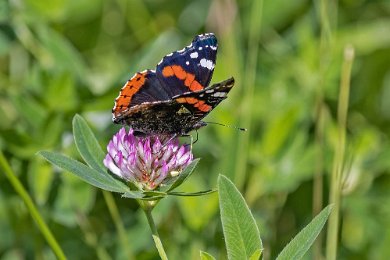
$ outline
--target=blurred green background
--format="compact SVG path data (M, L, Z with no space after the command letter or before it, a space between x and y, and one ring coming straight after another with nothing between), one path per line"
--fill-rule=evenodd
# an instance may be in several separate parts
M188 45L196 34L213 31L219 39L219 50L213 83L234 76L237 82L228 98L209 115L206 120L249 128L248 132L212 125L199 130L199 140L194 146L194 154L202 159L195 173L182 189L188 191L198 191L214 187L219 173L229 176L243 193L258 223L265 248L264 259L273 259L293 236L312 219L314 211L327 204L329 181L337 138L337 107L343 51L346 44L352 44L356 54L353 66L347 130L347 147L344 171L338 259L390 259L390 146L390 0L293 1L177 0L106 0L1 0L0 5L0 146L12 168L31 195L65 253L71 259L129 259L159 259L146 220L135 202L113 194L126 230L126 243L120 242L117 229L118 219L112 217L102 192L51 166L35 153L40 150L58 151L79 159L72 139L71 119L78 112L87 119L104 148L119 127L111 123L111 109L121 87L135 72L154 67L164 55ZM226 258L221 224L218 215L217 194L193 198L168 197L161 202L154 211L161 237L171 259L198 259L199 250L207 251L220 259ZM0 259L53 259L54 255L36 226L23 202L4 174L0 174ZM307 259L318 257L323 248L317 243L317 253L309 252Z

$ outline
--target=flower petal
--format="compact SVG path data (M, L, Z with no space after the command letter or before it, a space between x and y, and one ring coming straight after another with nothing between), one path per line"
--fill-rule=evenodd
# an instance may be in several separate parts
M122 178L132 182L139 188L149 190L155 189L168 178L171 178L181 173L182 169L188 165L192 161L193 157L192 153L187 146L180 146L179 141L177 137L173 138L168 136L152 136L140 137L134 136L134 132L131 128L127 133L123 126L113 137L107 146L107 154L103 162L106 167L114 174Z

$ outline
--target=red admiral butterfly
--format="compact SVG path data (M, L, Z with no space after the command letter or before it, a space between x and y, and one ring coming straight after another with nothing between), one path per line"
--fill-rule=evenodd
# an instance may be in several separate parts
M157 64L156 71L148 70L136 73L122 88L113 108L113 123L129 125L138 135L151 135L155 134L172 135L184 135L193 130L207 125L201 121L211 110L227 97L227 94L234 85L234 79L232 78L208 87L215 67L217 48L217 40L214 34L206 33L195 37L190 45L180 50L167 55Z

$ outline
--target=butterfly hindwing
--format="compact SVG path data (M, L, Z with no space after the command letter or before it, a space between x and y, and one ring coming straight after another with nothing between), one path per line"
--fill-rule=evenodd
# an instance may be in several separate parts
M226 99L228 93L234 85L234 78L230 78L222 82L214 84L202 90L195 92L190 92L186 93L173 97L173 101L174 100L184 106L193 114L199 115L199 120L203 118L223 100Z

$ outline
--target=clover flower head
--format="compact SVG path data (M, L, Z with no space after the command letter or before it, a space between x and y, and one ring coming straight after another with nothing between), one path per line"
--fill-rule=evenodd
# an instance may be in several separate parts
M160 136L156 135L143 137L134 136L132 128L127 133L125 128L121 128L113 137L106 148L108 152L103 162L106 167L114 174L125 180L133 183L139 188L143 190L153 190L157 188L162 184L178 174L193 160L193 154L187 146L179 144L178 138L172 138L168 136Z

